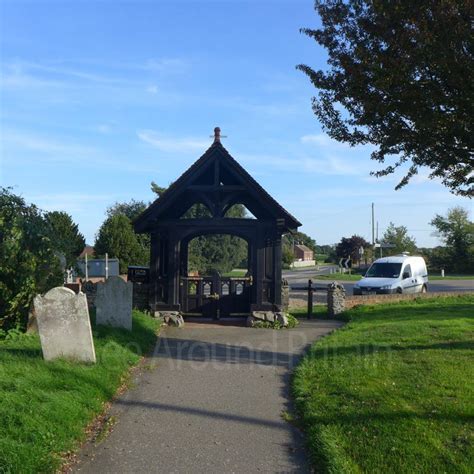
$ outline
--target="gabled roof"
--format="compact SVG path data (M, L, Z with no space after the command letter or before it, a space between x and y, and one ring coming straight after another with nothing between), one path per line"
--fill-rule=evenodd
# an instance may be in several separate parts
M238 181L238 187L244 189L246 194L269 216L273 219L283 219L283 228L287 230L294 230L302 224L288 212L273 198L264 189L228 152L221 143L217 134L215 141L203 155L186 171L134 221L135 230L142 233L150 231L154 223L167 216L174 206L181 205L184 194L195 188L190 188L205 172L209 172L209 168L217 159L219 165L224 167L232 178ZM254 213L250 206L246 206Z

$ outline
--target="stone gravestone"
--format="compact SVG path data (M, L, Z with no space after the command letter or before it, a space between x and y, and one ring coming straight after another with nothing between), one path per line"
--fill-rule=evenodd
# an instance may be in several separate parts
M52 360L58 358L66 358L84 362L96 363L96 358L86 297L83 293L76 294L70 289L63 287L56 287L47 292L44 296L37 295L34 299L34 307L43 354L44 360Z
M96 310L96 323L100 325L105 325L123 328L130 330L132 329L132 311L133 289L133 283L124 281L121 277L115 276L111 276L103 283L98 283L95 302Z

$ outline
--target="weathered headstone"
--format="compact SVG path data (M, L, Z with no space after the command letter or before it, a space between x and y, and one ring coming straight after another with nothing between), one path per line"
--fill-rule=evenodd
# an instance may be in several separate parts
M96 358L86 297L83 293L76 294L70 289L63 287L56 287L47 292L44 296L37 295L34 299L34 310L37 322L44 359L51 360L58 358L66 358L84 362L96 363Z
M133 289L133 283L124 281L121 277L116 276L112 276L103 283L101 282L97 284L97 290L95 302L96 310L96 320L97 324L123 328L130 330L132 329L132 311Z

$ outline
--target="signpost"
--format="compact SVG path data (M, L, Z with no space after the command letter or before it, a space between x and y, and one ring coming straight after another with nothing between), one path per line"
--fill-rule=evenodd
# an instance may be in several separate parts
M393 244L385 243L381 242L383 243L376 243L374 244L374 248L380 248L380 259L383 255L381 254L383 253L382 249L385 248L393 248L397 247Z

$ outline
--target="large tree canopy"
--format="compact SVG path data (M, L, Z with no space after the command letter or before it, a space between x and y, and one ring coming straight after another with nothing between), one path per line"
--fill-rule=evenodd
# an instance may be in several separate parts
M474 81L474 36L472 26L474 19L472 2L455 0L427 0L416 2L403 1L317 0L315 6L323 25L318 29L301 30L328 51L328 71L315 70L305 65L296 66L308 75L318 92L313 101L313 110L325 129L333 139L353 145L370 144L376 147L370 157L386 166L373 175L383 176L394 172L397 168L406 163L408 167L405 175L395 189L403 187L422 165L428 167L432 178L439 178L456 194L470 196L474 195Z
M436 229L436 233L443 241L445 245L443 267L457 272L474 273L474 223L470 220L468 211L460 207L454 207L448 211L447 216L435 215L430 224Z
M114 257L119 259L120 273L126 273L129 265L142 265L148 263L149 254L148 249L142 246L134 231L130 219L124 214L118 213L112 215L106 219L100 228L97 235L94 247L96 256L103 257L107 252L110 257Z

